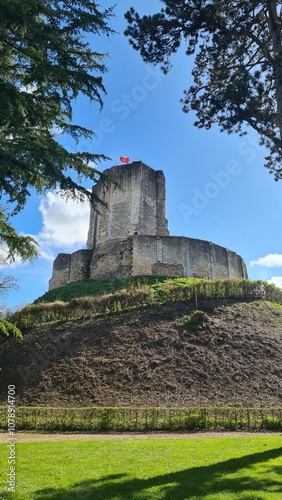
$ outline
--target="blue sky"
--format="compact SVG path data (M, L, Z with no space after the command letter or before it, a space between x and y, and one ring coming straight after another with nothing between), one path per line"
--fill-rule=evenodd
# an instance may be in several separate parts
M183 113L180 101L184 91L192 82L191 72L193 60L184 55L184 47L173 59L173 67L168 75L163 75L159 68L144 64L138 53L134 51L123 34L126 24L123 14L132 5L141 13L152 13L159 10L161 3L157 0L150 1L148 8L141 0L125 0L117 5L111 25L119 34L91 39L91 44L95 50L109 53L106 61L108 72L103 79L107 91L102 111L95 105L90 106L86 99L80 98L76 101L74 121L95 131L95 141L81 140L76 147L68 137L61 139L66 147L104 154L113 159L101 165L101 171L118 163L120 155L130 156L131 160L141 160L156 169L162 169L166 177L167 187L167 212L170 234L181 235L208 240L237 252L246 262L250 279L271 280L282 287L282 251L280 227L282 208L282 181L276 182L263 166L265 151L258 144L258 135L250 129L247 136L242 137L220 133L216 126L208 131L196 129L193 125L195 116ZM11 292L4 301L10 307L31 302L47 290L52 271L52 261L59 252L71 252L85 247L88 225L89 209L87 205L70 202L66 203L54 192L49 192L45 198L32 196L24 210L12 221L18 231L24 234L32 234L38 239L42 257L31 264L21 264L17 262L10 267L0 269L5 274L13 274L18 280L19 289ZM105 1L103 5L112 3Z

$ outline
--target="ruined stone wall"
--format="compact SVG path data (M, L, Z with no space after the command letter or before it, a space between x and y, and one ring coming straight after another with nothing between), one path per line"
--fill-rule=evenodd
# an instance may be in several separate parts
M91 250L83 249L75 252L71 254L71 261L69 281L72 282L86 279L90 277L90 259L92 254Z
M53 266L53 270L51 279L49 281L49 290L51 290L63 286L69 282L70 269L71 263L71 254L61 253L60 252L54 261Z
M128 277L132 275L133 262L132 257L133 247L132 238L128 238L123 240L112 240L97 246L93 254L90 265L90 277L93 279L104 279Z
M188 276L197 278L216 279L243 278L247 277L246 267L242 258L234 252L231 251L207 241L183 237L172 236L166 237L139 236L133 238L133 275L141 275Z
M106 279L145 275L155 275L179 277L189 277L211 279L247 278L247 271L243 259L234 252L210 242L186 237L137 235L125 239L111 240L97 246L93 252L89 250L81 250L71 254L59 254L54 263L53 275L49 283L50 290L71 282L87 279Z
M168 222L166 218L166 192L165 177L163 171L155 171L156 189L156 235L160 235L167 236L169 235L168 226Z
M49 281L49 290L51 290L65 285L68 283L86 279L89 278L90 274L89 270L90 266L90 261L92 252L89 250L83 249L75 252L71 254L60 253L55 260L53 266L53 271L51 279Z
M91 211L89 230L87 244L88 249L96 248L97 246L110 240L125 239L135 234L164 235L168 235L167 221L165 216L166 206L165 177L162 171L156 171L141 162L133 162L132 164L117 166L105 170L104 174L117 181L118 185L111 184L107 187L99 181L93 188L94 193L107 204L107 207L99 207L99 213L94 207Z
M243 278L247 277L246 267L242 258L234 252L220 246L207 241L184 237L170 236L166 237L162 236L137 235L123 240L110 241L98 246L93 253L90 268L90 277L94 279L146 275L157 275L181 277L189 276L197 278L216 279Z

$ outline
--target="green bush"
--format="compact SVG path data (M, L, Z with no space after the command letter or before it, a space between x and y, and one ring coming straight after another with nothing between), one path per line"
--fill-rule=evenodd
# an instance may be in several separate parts
M95 296L85 296L74 298L68 302L60 301L50 302L41 302L27 306L12 317L11 321L21 330L30 329L34 326L57 321L71 321L101 314L116 313L153 304L161 304L166 302L183 301L188 301L197 309L199 304L216 303L233 300L240 301L266 300L277 303L282 305L282 291L273 285L260 281L236 280L210 280L186 278L164 279L151 284L143 283L140 279L127 282L128 287L111 293ZM200 318L196 313L190 320L192 328L200 328Z
M136 431L220 431L228 430L233 431L243 430L252 431L260 431L264 430L282 432L282 408L253 408L219 407L177 408L109 408L96 407L82 408L20 407L16 408L16 430L65 431L87 431L91 432ZM7 427L7 407L0 407L0 428L4 431Z
M13 324L9 323L9 322L2 318L0 318L0 334L6 336L6 337L10 335L11 334L15 336L15 337L22 338L22 334L20 330Z

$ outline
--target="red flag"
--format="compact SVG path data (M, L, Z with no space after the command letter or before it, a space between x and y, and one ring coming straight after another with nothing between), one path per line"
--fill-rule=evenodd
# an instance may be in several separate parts
M120 161L127 164L130 162L130 158L127 156L120 156Z

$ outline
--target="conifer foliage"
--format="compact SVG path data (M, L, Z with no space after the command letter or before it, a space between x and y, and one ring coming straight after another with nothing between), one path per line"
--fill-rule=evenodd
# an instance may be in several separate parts
M281 41L282 7L281 2L269 0L262 1L254 0L232 0L228 2L224 0L161 0L164 6L156 15L140 17L133 7L125 15L129 25L125 33L133 47L139 51L144 61L156 64L161 63L164 72L168 72L171 66L171 56L177 52L182 43L186 44L186 52L188 56L194 55L193 84L184 91L183 108L184 112L195 111L196 117L195 126L208 129L216 122L220 127L221 131L236 132L242 135L246 133L246 123L258 132L261 144L268 148L269 154L266 158L266 165L277 180L282 178L282 45Z
M9 208L8 212L0 217L0 240L7 245L11 256L19 254L22 259L32 259L37 253L34 241L17 239L8 220L9 215L16 213L24 207L33 188L39 194L56 187L78 198L85 196L91 199L91 193L81 185L84 178L96 181L102 176L95 166L106 157L102 154L68 151L58 140L58 135L67 134L77 141L81 137L92 138L92 131L73 123L73 102L80 95L86 96L90 101L102 106L105 92L102 76L106 71L105 54L92 50L86 35L96 36L109 35L112 31L108 24L112 14L111 8L102 11L95 1L83 0L0 0L0 196L4 198Z

